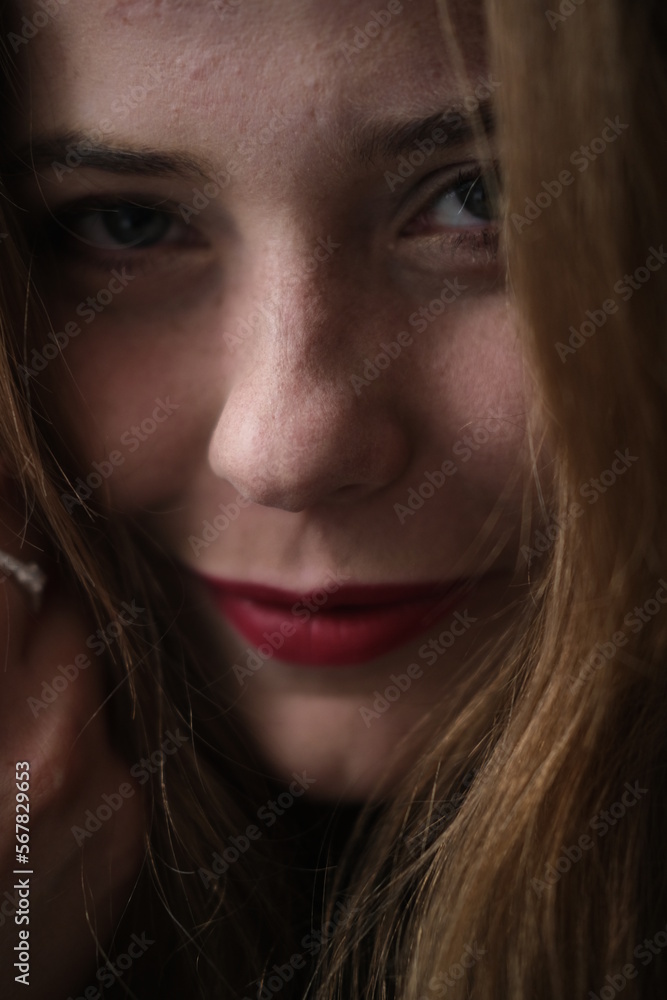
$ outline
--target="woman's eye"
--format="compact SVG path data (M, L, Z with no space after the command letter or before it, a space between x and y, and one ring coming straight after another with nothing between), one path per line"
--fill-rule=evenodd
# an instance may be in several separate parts
M462 230L472 228L488 228L497 218L497 208L492 193L496 179L478 172L468 177L459 176L456 182L437 194L404 229L404 235L422 235L443 230Z
M133 249L138 250L158 245L186 242L191 234L182 220L167 210L125 202L111 205L74 209L64 215L60 220L61 238L70 242L74 240L95 250L118 251Z
M150 246L163 239L171 227L171 221L166 214L152 209L133 205L126 205L118 208L100 210L85 220L86 225L81 228L87 230L87 235L91 242L105 242L108 248L118 244L124 248Z
M432 210L434 219L444 225L454 225L465 226L477 221L480 225L492 220L493 212L487 191L481 175L473 180L461 183L457 187L440 198Z

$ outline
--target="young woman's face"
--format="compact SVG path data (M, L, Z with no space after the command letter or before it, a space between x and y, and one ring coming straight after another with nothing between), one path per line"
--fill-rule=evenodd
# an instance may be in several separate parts
M38 280L57 336L31 353L26 376L50 390L59 419L81 456L78 492L140 519L185 565L208 580L201 589L219 631L221 662L215 666L278 778L307 771L313 795L352 798L368 795L403 734L434 704L445 710L469 652L496 629L517 557L525 405L521 359L505 296L491 201L480 178L493 176L493 139L482 162L472 142L473 117L503 84L488 74L476 5L463 5L461 36L468 80L461 82L443 43L434 0L381 3L259 0L21 0L10 42L19 54L26 84L26 105L12 142L38 170L22 182L21 195L31 208L39 241ZM483 575L464 597L456 587Z

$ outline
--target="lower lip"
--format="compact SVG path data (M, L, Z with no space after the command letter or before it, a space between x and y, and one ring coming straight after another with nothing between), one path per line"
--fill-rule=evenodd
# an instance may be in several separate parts
M272 658L303 667L339 667L365 664L405 643L426 630L454 609L470 591L469 581L461 581L445 588L437 596L379 604L340 605L326 609L326 604L318 606L313 598L324 592L302 597L288 605L234 594L234 588L209 578L204 579L221 614L256 650L262 662Z

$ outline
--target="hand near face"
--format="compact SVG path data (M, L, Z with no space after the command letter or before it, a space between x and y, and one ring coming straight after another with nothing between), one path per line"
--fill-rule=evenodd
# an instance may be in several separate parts
M94 932L105 950L142 861L143 813L140 793L130 780L129 767L111 747L105 710L104 664L85 644L91 631L52 570L41 610L35 615L28 593L9 575L0 584L0 839L0 994L7 998L30 996L31 1000L54 1000L96 983L95 973L105 960L95 949ZM38 547L18 544L16 517L4 510L0 527L0 548L24 562L45 562ZM104 795L118 808L102 823L94 815L107 816ZM120 785L132 789L132 794L117 796Z

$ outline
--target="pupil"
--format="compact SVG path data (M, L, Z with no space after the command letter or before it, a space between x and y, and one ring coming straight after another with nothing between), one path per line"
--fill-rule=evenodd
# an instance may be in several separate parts
M169 226L169 220L166 214L157 212L153 209L139 206L127 205L115 209L105 210L103 216L105 227L113 240L126 246L148 246L163 238Z
M481 177L472 182L468 182L458 187L457 194L462 203L462 209L467 211L479 218L490 221L491 217L491 206L483 183Z

